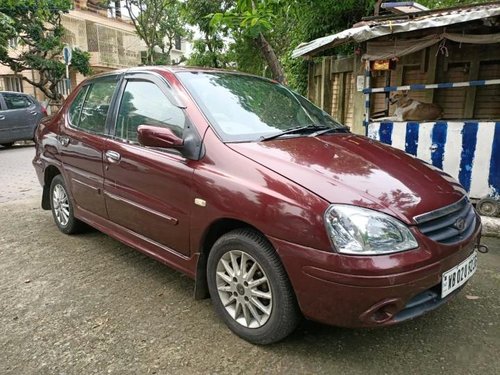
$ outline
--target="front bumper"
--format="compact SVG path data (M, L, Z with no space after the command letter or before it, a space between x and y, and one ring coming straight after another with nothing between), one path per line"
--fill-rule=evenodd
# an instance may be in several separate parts
M283 263L295 291L300 308L306 318L331 325L347 327L374 327L394 324L417 317L442 305L459 292L459 289L442 299L440 295L442 273L457 265L471 254L480 236L480 225L477 225L472 236L455 248L449 248L436 257L436 251L424 248L385 256L369 257L355 257L316 250L273 238L271 240Z

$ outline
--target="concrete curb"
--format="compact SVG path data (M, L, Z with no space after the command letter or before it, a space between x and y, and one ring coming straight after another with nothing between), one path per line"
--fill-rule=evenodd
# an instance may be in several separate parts
M482 226L483 224L482 231L482 235L485 236L496 237L500 237L500 218L496 217L491 217L481 216Z

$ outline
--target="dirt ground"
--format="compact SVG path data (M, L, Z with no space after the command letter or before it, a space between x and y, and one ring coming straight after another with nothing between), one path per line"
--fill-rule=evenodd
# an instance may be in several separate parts
M0 374L121 374L282 373L293 374L314 373L337 374L427 374L441 373L468 374L498 374L500 364L500 239L484 239L490 247L489 254L480 254L478 271L466 288L449 304L421 318L394 327L374 330L355 330L330 327L305 321L291 337L278 344L262 347L251 345L234 336L215 315L209 300L193 301L193 282L188 278L96 231L76 236L66 236L58 231L49 212L40 210L39 200L40 188L29 185L36 180L31 166L24 168L32 160L33 148L0 150L0 214ZM5 167L13 161L24 171L20 178L10 175L17 169ZM16 188L16 178L24 182Z

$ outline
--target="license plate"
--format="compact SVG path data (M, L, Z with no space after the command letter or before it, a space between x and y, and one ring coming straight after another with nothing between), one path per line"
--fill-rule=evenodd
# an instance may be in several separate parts
M443 298L461 286L469 279L470 279L475 272L477 268L477 253L474 251L469 257L458 265L442 274L442 289L441 298Z

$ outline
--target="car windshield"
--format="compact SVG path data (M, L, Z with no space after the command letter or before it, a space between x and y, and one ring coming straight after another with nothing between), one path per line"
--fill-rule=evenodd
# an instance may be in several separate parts
M337 122L325 112L315 106L311 102L282 85L268 79L242 74L218 72L196 72L186 71L178 73L179 78L197 102L224 142L236 142L259 141L274 138L281 135L291 136L320 129L325 131L346 128Z

